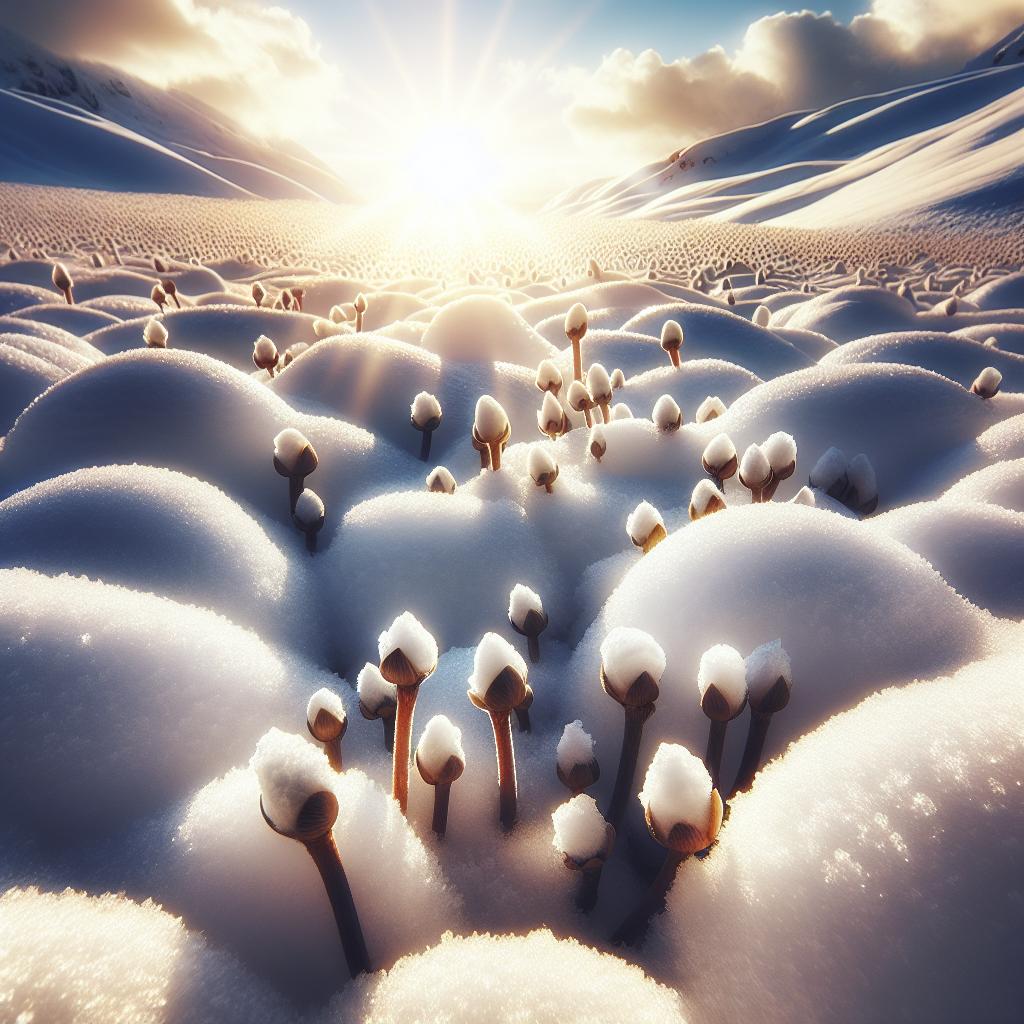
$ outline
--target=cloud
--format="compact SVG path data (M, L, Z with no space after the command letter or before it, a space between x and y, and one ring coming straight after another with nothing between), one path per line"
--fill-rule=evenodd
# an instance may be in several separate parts
M793 110L815 108L864 93L884 91L953 72L1022 21L1021 0L874 0L870 11L845 25L828 13L781 13L761 18L749 26L738 50L731 56L718 46L692 59L666 60L653 49L637 54L621 49L607 55L593 72L573 67L551 75L556 90L569 99L565 118L579 136L629 141L648 158L700 139Z
M252 0L0 0L5 26L62 55L109 63L156 85L180 88L228 114L253 133L266 137L287 136L312 141L332 124L343 88L342 71L323 56L307 22L283 8Z

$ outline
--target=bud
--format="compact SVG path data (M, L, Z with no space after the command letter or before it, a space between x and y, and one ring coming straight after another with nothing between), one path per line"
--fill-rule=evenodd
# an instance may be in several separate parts
M417 768L425 783L432 786L450 785L461 777L465 768L465 753L463 748L461 730L444 715L436 715L429 720L417 746L415 758Z
M57 289L63 293L66 301L69 305L74 303L73 292L73 281L69 272L63 263L57 262L52 266L51 278L52 282Z
M581 341L588 329L588 313L583 303L576 303L569 309L564 322L564 330L567 337L574 345Z
M307 706L307 728L314 739L324 744L331 767L338 771L342 770L341 742L347 729L347 715L342 700L337 694L326 688L321 688L312 695Z
M381 675L389 682L400 688L418 686L435 671L438 659L438 648L434 638L411 612L405 611L395 619L390 627L380 634L378 641L379 665Z
M725 480L730 478L736 473L738 465L737 453L732 441L726 433L718 433L706 446L702 455L702 466L722 490Z
M619 390L625 386L626 381L624 373L620 368L615 368L610 375L610 380L613 390Z
M536 486L544 488L548 493L552 493L554 484L559 474L558 465L551 451L545 446L540 444L531 446L528 457L528 471Z
M484 395L477 401L472 436L474 447L481 455L481 468L489 468L496 471L501 469L501 454L511 435L511 430L508 418L502 406L492 396Z
M254 344L252 359L255 366L261 370L265 370L272 378L279 361L279 354L275 344L272 340L264 335L260 335Z
M610 421L610 404L612 400L612 388L609 376L602 364L594 363L589 368L587 374L587 389L593 401L601 408L603 417L606 423Z
M822 491L829 496L838 500L842 500L849 486L848 474L849 466L845 455L839 448L831 447L818 459L810 473L809 480L810 486Z
M143 332L143 339L147 347L152 348L166 348L168 337L168 331L162 322L155 317L151 317L146 323Z
M488 632L481 640L476 649L473 674L469 678L469 696L473 704L480 709L499 714L508 714L526 699L527 677L527 664L510 644L496 633Z
M267 290L261 282L257 281L252 284L251 293L257 307L261 307L267 296Z
M611 422L633 419L633 414L629 406L624 403L617 403L611 410Z
M651 550L667 536L662 516L654 506L644 499L627 518L626 527L627 533L635 546L642 548L644 555Z
M663 325L661 331L661 346L668 355L673 366L678 368L681 364L680 350L684 342L684 334L682 326L676 320L668 320Z
M599 425L595 425L590 431L589 440L589 450L596 461L600 463L607 450L607 444L603 427Z
M763 501L765 489L772 483L772 468L767 456L761 447L756 444L751 444L746 450L740 463L739 474L739 479L742 485L751 491L752 502L757 503Z
M692 854L708 848L715 840L721 827L723 812L722 801L703 762L679 744L661 743L658 748L646 774L643 788L639 795L650 833L663 847L680 854Z
M970 388L973 393L986 400L995 396L999 391L1002 380L1002 373L994 367L985 367L976 378ZM987 345L995 340L990 338L985 344Z
M553 392L545 391L542 407L537 414L538 429L552 441L560 435L567 432L569 428L569 424L561 405Z
M456 482L450 471L445 466L438 466L430 472L426 478L426 486L428 491L437 493L454 494L456 489Z
M563 379L560 371L552 360L543 360L538 366L535 381L536 386L540 391L552 394L557 397L563 387Z
M176 308L181 308L181 304L177 296L177 291L175 282L171 279L164 279L161 283L165 293L168 296L174 301Z
M592 426L591 411L596 405L585 385L579 380L575 380L570 384L567 394L567 401L571 409L576 412L582 412L588 427Z
M605 692L624 707L645 707L653 704L659 697L659 684L666 666L666 658L663 649L647 632L629 627L617 627L610 632L600 646L601 660L600 679Z
M581 721L577 720L565 726L556 750L556 773L563 785L576 795L597 782L600 776L600 768L594 752L594 742L592 737L584 731Z
M766 305L759 305L755 310L752 321L755 325L764 328L768 327L771 317L771 311Z
M542 600L538 594L522 584L518 583L511 590L508 611L508 618L514 630L521 635L527 637L531 662L535 663L539 662L539 636L547 628L549 620L543 608Z
M694 489L689 506L689 517L691 521L696 521L715 512L723 510L727 507L724 497L720 490L709 480L704 479L699 481Z
M727 645L716 645L705 652L701 658L697 679L701 708L707 717L717 722L727 722L737 717L744 709L747 699L746 669L743 657L733 648Z
M792 684L791 660L779 639L757 647L746 659L745 674L749 705L754 713L770 715L782 710L789 702Z
M151 300L156 303L162 312L167 300L164 290L159 283L153 286L150 294Z
M700 423L707 422L724 414L726 410L726 406L718 396L709 396L704 399L698 407L695 416L695 422Z
M666 434L673 433L679 430L682 424L682 412L672 396L666 394L659 397L654 406L652 416L653 423L659 431Z

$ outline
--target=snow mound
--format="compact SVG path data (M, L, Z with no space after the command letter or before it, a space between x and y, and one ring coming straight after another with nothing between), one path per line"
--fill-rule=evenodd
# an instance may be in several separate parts
M232 949L256 973L303 1002L325 998L342 986L346 973L334 917L315 866L301 845L270 830L259 807L260 786L252 769L236 769L205 786L190 800L168 862L153 881L162 899L212 939ZM389 794L358 769L331 775L340 810L333 834L347 874L373 967L386 968L407 952L423 948L460 922L459 901L446 884L436 857L416 835Z
M861 286L851 286L833 289L804 302L787 307L773 314L771 325L817 332L841 344L857 338L889 332L913 330L916 324L915 307L905 299L884 288Z
M588 947L572 939L558 939L548 930L539 930L524 936L500 935L445 936L439 946L401 960L367 995L359 1014L366 1024L399 1024L414 1020L444 1021L448 1024L474 1024L481 1020L513 1020L520 1024L618 1024L626 1020L640 1024L683 1024L677 994L647 978L640 969L620 959Z
M1011 511L983 501L941 500L896 509L872 521L872 527L901 542L927 559L958 592L977 606L987 609L997 616L1016 619L1024 618L1024 513Z
M1015 966L1020 922L1019 787L1024 764L1024 673L1019 657L1009 654L968 666L951 678L881 692L802 739L759 777L752 791L735 799L717 848L705 862L685 865L670 896L669 911L656 925L663 968L681 985L688 1012L703 1024L749 1019L777 1022L797 1020L1014 1020L1024 988ZM728 950L730 970L721 971L722 950Z
M541 360L556 356L557 350L540 336L520 314L508 304L493 296L473 295L451 302L439 311L423 334L421 342L423 348L436 354L446 361L471 363L501 361L520 364L533 370Z
M141 466L111 466L76 471L33 486L0 502L0 565L29 567L48 574L70 572L212 608L263 635L308 648L316 642L317 615L303 558L290 559L283 553L292 537L269 532L228 497L210 485L172 471Z
M66 846L70 834L95 834L143 817L184 796L203 780L248 756L257 738L276 717L294 715L305 701L295 691L326 684L326 674L274 651L254 635L209 612L108 584L65 576L53 578L23 569L0 570L0 643L6 668L0 729L7 781L0 800L7 821Z
M696 683L702 653L714 643L726 643L744 654L779 637L791 660L795 692L787 708L774 717L767 744L768 757L839 709L884 684L947 672L986 652L991 620L957 595L922 558L863 524L801 505L772 503L724 510L675 533L630 567L575 652L571 669L576 711L592 730L600 749L618 749L622 714L597 681L602 641L621 626L645 630L664 650L667 661L655 714L645 726L640 761L645 765L660 740L678 741L693 751L703 749L709 725L699 705ZM723 777L731 778L729 763L738 760L738 749L727 748Z
M31 888L10 890L0 897L0 945L6 952L0 963L3 1015L8 1021L89 1024L106 1024L115 1020L130 1024L184 1021L230 1024L273 1024L291 1019L292 1014L283 1001L228 954L211 948L201 936L186 929L184 923L149 900L141 904L113 894L93 897L70 890L47 894Z
M947 490L942 496L943 502L985 502L1024 513L1024 457L994 464L966 476Z
M66 371L36 354L32 354L12 345L0 344L0 434L6 433L24 409L39 395L68 375Z

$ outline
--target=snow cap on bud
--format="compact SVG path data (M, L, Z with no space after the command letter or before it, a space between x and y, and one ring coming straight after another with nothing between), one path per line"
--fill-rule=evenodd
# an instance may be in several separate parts
M319 528L323 523L325 515L325 507L321 498L313 491L306 487L298 497L294 514L294 518L297 525L304 529Z
M601 643L601 677L604 688L615 700L624 705L646 705L656 700L659 694L659 683L666 666L666 657L664 651L654 638L644 631L630 627L615 627Z
M599 363L593 363L588 369L586 378L588 391L595 401L599 403L607 403L611 401L612 395L612 388L610 378L604 366Z
M296 428L285 428L274 439L274 458L283 470L285 475L309 475L317 466L317 457L315 451L305 436Z
M418 685L434 671L437 665L438 649L434 638L411 612L405 611L395 619L390 627L379 635L378 650L380 661L380 671L385 679L398 686Z
M763 449L758 444L751 444L746 450L740 463L739 472L740 482L749 489L756 490L765 486L771 478L772 470L769 460Z
M267 290L261 282L258 281L253 283L251 290L252 296L258 307L261 306L267 295Z
M717 396L708 396L702 401L698 407L695 416L696 423L703 423L722 415L726 412L726 407L723 401Z
M585 385L580 381L574 380L570 385L567 394L567 400L571 409L577 412L583 412L585 409L592 408L595 403Z
M511 590L508 611L509 620L517 631L524 635L533 630L533 626L542 622L547 625L547 617L544 612L542 600L539 594L523 584L517 582Z
M591 430L589 436L589 450L597 462L601 461L607 450L607 443L604 430L601 425L594 425Z
M143 339L148 348L166 348L168 337L168 332L166 327L160 320L155 317L151 317L147 321L143 331Z
M816 507L817 503L815 497L814 492L809 486L803 486L791 500L791 503L803 505L810 507Z
M1003 378L1001 372L993 367L986 367L978 374L971 387L971 391L983 399L990 399L998 393Z
M158 283L153 286L150 295L151 300L157 304L162 308L167 302L167 296L160 284Z
M583 303L576 303L570 309L566 315L564 323L564 332L571 341L578 341L586 334L588 326L588 313Z
M614 390L618 390L625 386L626 381L624 373L620 368L614 368L610 376L610 380Z
M420 392L414 398L410 408L411 421L418 430L434 430L439 424L442 417L442 409L439 401L435 396L426 392Z
M474 419L474 429L479 439L485 442L495 442L501 439L510 428L508 418L504 409L496 399L489 395L483 395L477 400Z
M580 719L565 726L556 748L556 769L559 780L574 793L580 793L598 780L600 776L600 769L595 755L593 738L584 730Z
M616 421L634 419L633 414L629 406L624 403L617 403L611 410L611 421Z
M466 759L462 743L462 732L446 715L436 715L428 721L416 749L415 759L420 775L428 785L449 785L460 778L465 768Z
M376 665L367 662L357 676L357 690L360 710L364 718L371 719L394 716L397 701L397 687L385 679Z
M639 794L650 832L659 843L679 853L691 854L707 848L716 838L721 825L723 809L720 797L713 788L711 778L702 761L679 744L661 743L646 773L643 788Z
M783 709L789 702L792 680L790 659L779 639L759 646L746 658L745 674L748 698L752 711L763 714L772 714Z
M698 482L693 491L689 507L689 517L691 521L696 521L715 512L723 510L727 507L725 499L721 492L710 480L703 479Z
M487 632L478 644L474 657L474 670L468 681L470 699L477 707L491 712L506 713L521 704L526 696L527 664L513 646L495 632Z
M763 305L759 305L755 310L752 321L756 326L767 328L771 317L771 312L767 306Z
M717 721L728 721L741 714L747 699L746 669L744 659L732 646L719 644L709 649L701 656L697 679L701 708L708 717Z
M549 447L542 443L531 446L528 456L528 471L536 486L545 488L546 492L551 493L559 472L558 465Z
M877 508L878 500L878 492L875 471L867 456L861 452L851 460L849 464L847 477L850 491L846 498L847 505L854 510L866 515L871 513Z
M354 310L358 313L365 313L367 309L367 300L364 294L360 292L357 295L353 303Z
M563 385L563 378L561 372L553 361L545 359L538 366L535 381L536 387L540 390L558 396Z
M823 491L831 497L841 498L847 489L849 464L845 455L839 448L832 446L817 461L811 471L809 478L809 482L811 486Z
M727 479L735 474L737 466L737 454L734 444L728 435L724 433L719 433L712 438L705 448L702 457L702 464L705 471L720 479Z
M260 335L254 343L252 360L255 366L262 370L272 370L276 367L279 360L278 350L274 342L264 335Z
M454 494L456 489L456 482L454 477L446 467L442 466L437 466L426 476L426 486L428 491L437 493Z
M642 500L634 510L628 515L626 523L626 530L633 544L638 547L642 548L645 554L667 536L663 520L659 511L646 500Z
M328 688L321 688L312 695L307 706L307 724L310 734L319 741L324 743L339 739L343 736L347 728L347 714L340 696Z
M300 838L314 838L329 831L337 815L337 801L333 801L333 815L309 814L311 798L325 792L331 795L335 777L323 752L299 736L273 728L259 740L250 762L260 784L263 812L277 831Z
M678 405L672 396L666 394L659 397L654 406L652 414L652 420L659 431L665 433L672 433L678 430L682 424L682 414Z
M669 319L663 325L660 334L660 343L663 350L670 353L674 351L678 352L684 342L684 332L682 327L677 321Z
M580 793L561 805L552 813L553 835L553 846L573 866L579 867L595 859L604 860L610 850L613 835L609 835L609 826L592 797Z
M776 479L783 480L787 479L795 472L797 453L797 447L795 439L788 433L780 431L774 433L767 438L762 447L764 453L768 459L772 472Z

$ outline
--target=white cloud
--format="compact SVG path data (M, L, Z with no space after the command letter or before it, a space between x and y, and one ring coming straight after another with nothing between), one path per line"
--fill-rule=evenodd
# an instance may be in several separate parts
M759 19L748 27L740 47L733 56L716 47L692 59L666 60L654 49L635 54L626 50L614 50L593 72L573 67L552 75L558 90L568 98L567 121L578 134L591 138L628 139L649 158L699 139L795 109L815 108L859 94L881 91L951 73L1018 24L1024 16L1018 0L874 0L871 11L844 25L828 13L780 13Z
M61 54L109 63L154 84L181 88L223 111L251 131L262 136L300 137L307 142L331 125L343 85L341 70L324 58L308 24L288 10L256 0L27 0L5 7L4 25Z

